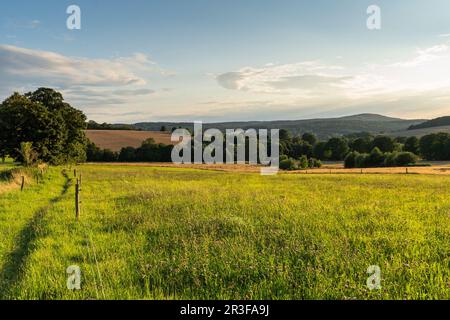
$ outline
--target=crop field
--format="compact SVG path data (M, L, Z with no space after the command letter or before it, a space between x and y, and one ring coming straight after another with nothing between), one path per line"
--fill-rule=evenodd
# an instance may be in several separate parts
M167 132L145 131L117 130L87 130L86 135L91 142L103 149L107 149L118 152L123 148L130 146L136 148L141 146L144 141L150 138L154 139L156 143L162 143L168 145L174 144L171 140L171 134Z
M184 168L133 166L84 165L76 167L77 175L82 174L80 220L76 221L74 207L74 167L50 167L39 184L30 180L22 193L18 188L0 194L0 299L449 299L450 175L363 174L316 174L312 175L284 174L265 176L250 172L230 172ZM66 268L74 265L79 266L82 272L81 290L68 291ZM366 284L368 276L367 269L374 264L381 269L381 289L369 290Z

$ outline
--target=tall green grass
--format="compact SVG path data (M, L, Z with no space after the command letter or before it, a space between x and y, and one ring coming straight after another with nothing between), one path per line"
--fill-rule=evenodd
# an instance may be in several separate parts
M82 209L80 221L75 222L73 184L61 175L61 168L51 168L44 183L23 193L17 192L0 196L0 262L3 266L0 277L0 298L13 299L449 299L449 246L450 176L393 175L282 175L267 177L251 174L160 168L101 166L83 166L76 169L82 174ZM71 265L79 265L82 272L82 290L73 292L66 288L66 268ZM381 289L371 291L366 287L367 269L371 264L380 266L382 274Z
M1 158L0 161L0 172L11 169L17 166L17 164L13 162L13 160L9 158L6 158L4 163Z

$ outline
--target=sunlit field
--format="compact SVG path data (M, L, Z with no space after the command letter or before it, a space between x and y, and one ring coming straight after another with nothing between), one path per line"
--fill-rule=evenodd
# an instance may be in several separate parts
M84 165L76 167L77 175L82 175L80 221L75 221L74 184L74 168L50 168L39 184L31 180L22 193L18 188L0 194L0 299L7 299L449 299L450 176L443 175L325 174L304 175L284 174L269 177L249 172L226 172L190 169L129 166ZM68 291L66 267L77 264L82 270L82 290ZM366 283L368 277L367 268L377 264L381 270L381 290L369 290Z
M4 162L0 158L0 172L1 172L5 170L10 169L16 166L12 159L8 158L6 158Z

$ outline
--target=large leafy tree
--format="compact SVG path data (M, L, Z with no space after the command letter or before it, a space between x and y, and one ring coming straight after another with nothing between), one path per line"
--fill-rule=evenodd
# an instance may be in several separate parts
M419 140L417 137L413 136L408 138L407 138L404 144L404 150L408 152L414 153L414 154L418 155L420 151L420 145Z
M349 146L352 150L357 152L360 153L369 153L372 149L372 142L371 137L360 137L350 142Z
M0 105L0 150L16 159L21 160L19 149L22 142L31 142L34 150L37 154L39 160L54 164L59 164L70 162L84 161L86 157L86 138L84 133L86 117L81 111L75 109L65 102L61 94L52 89L41 88L33 92L22 95L15 93Z
M330 160L337 161L343 160L349 151L349 149L348 144L346 139L338 137L334 137L336 138L331 138L326 144L325 149L331 151Z
M381 152L393 152L395 148L395 144L393 139L391 137L387 136L376 136L372 142L372 148L379 148Z
M446 160L450 160L450 134L446 133L437 133L423 136L420 140L419 145L421 155L427 160L434 160L439 161Z
M317 137L312 133L304 133L302 136L302 140L308 143L312 146L314 146L318 141Z

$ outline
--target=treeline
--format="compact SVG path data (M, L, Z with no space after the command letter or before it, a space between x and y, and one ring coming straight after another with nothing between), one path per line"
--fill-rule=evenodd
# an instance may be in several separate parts
M393 167L414 165L418 161L418 156L410 152L387 152L385 153L381 152L379 148L375 147L369 154L365 153L361 153L354 151L350 152L346 157L344 161L345 168L357 168L380 167Z
M439 161L443 161L450 160L450 134L446 133L435 133L422 137L418 143L418 149L419 154L423 156L427 160ZM418 140L414 141L414 146L417 146L417 141Z
M137 148L131 147L122 148L120 152L115 152L108 149L102 149L96 146L94 143L90 142L87 147L87 161L90 162L172 162L171 154L172 156L173 145L167 145L159 143L155 143L155 139L151 138L144 141L141 146ZM244 150L245 154L244 156L246 161L249 161L250 155L249 142L247 137ZM227 159L227 146L224 140L223 149L223 163L226 163ZM195 152L193 144L191 150L191 162L195 162ZM238 148L236 144L233 151L234 153L234 159L237 159ZM203 142L202 153L210 143L208 142ZM270 152L271 145L270 141L268 141L268 149ZM257 161L260 161L258 152ZM216 155L213 151L212 156ZM178 128L174 128L175 131Z
M173 146L171 145L159 144L155 143L154 139L151 138L143 142L141 146L137 148L129 147L122 148L120 152L114 152L110 150L98 148L94 143L90 142L87 147L87 161L90 162L171 162L171 154Z
M89 120L86 125L88 130L121 130L136 131L140 131L142 130L133 125L125 124L114 124L102 123L100 124L92 120Z
M343 137L335 137L325 141L319 141L316 136L310 133L306 133L301 136L292 137L288 131L284 130L280 130L280 154L285 155L290 159L297 160L304 156L310 159L317 159L323 161L345 161L345 165L350 168L359 167L402 166L415 164L419 158L430 161L450 161L450 134L446 133L439 133L427 135L421 138L413 137L400 137L394 138L382 135L376 136L366 133L358 135Z
M336 137L320 142L314 134L306 133L300 136L291 136L287 130L280 130L280 168L287 170L293 170L320 167L323 161L344 161L346 167L351 168L359 167L402 166L415 164L419 158L427 160L450 160L450 134L442 133L428 135L419 139L415 137L404 138L402 137L394 138L387 136L373 136L369 134L362 134L358 136ZM148 139L139 148L127 147L118 152L100 149L90 142L87 148L87 161L92 162L171 162L171 153L173 146L155 143L154 139ZM248 160L248 143L246 143L246 160Z

